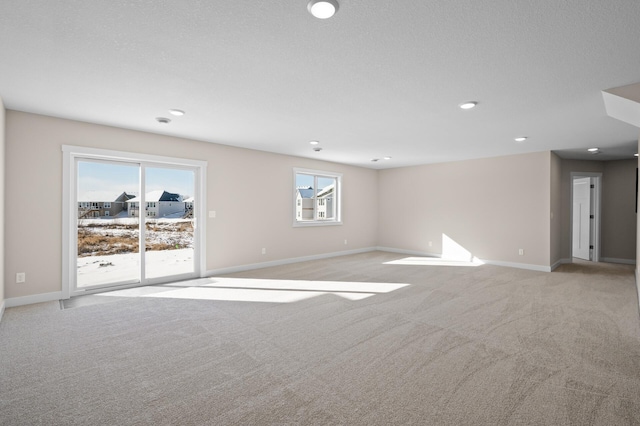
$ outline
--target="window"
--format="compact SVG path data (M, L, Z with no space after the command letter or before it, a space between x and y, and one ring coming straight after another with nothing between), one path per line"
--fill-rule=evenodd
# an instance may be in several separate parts
M340 210L341 174L334 173L301 169L294 169L294 226L337 225L341 224Z
M111 202L104 202L104 206L102 207L107 208L111 208Z

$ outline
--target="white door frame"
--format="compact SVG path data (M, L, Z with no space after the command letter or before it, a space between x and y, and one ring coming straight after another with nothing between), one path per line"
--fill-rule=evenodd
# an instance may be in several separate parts
M601 237L600 228L601 230L601 202L602 180L603 174L599 172L570 172L570 208L569 245L570 259L573 260L573 185L574 179L588 177L594 178L594 191L593 195L594 203L594 209L593 213L595 217L592 236L593 242L592 262L599 262L601 249L600 245Z
M196 276L204 277L206 273L206 223L205 219L206 207L205 203L207 162L203 161L117 151L75 146L63 145L63 188L62 211L62 299L69 299L76 288L76 282L77 234L76 230L77 214L77 192L76 163L77 159L101 160L134 163L149 166L187 167L195 170L195 191L194 216L195 220L194 241L195 254L194 261L194 271ZM159 279L152 279L139 283L122 285L122 288L157 283ZM141 250L144 250L144 240L142 240ZM140 256L143 263L145 256ZM144 194L141 194L142 199L144 203ZM88 294L91 290L83 293Z

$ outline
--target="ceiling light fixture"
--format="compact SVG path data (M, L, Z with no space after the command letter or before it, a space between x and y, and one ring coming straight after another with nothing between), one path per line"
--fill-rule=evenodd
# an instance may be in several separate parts
M309 142L311 145L318 145L319 143L319 141L313 140Z
M459 105L459 108L466 110L468 110L474 108L476 105L477 107L478 102L474 101L466 101L468 102L464 102Z
M377 162L380 160L378 158L375 158L371 159L371 162Z
M515 140L517 142L522 142L528 139L526 138L528 137L522 136L520 137L516 137Z
M589 152L594 153L599 151L599 148L595 147L594 148L590 148L586 150Z
M164 117L157 117L156 120L157 121L162 124L167 124L171 122L172 121L168 118Z
M177 109L171 109L170 108L169 113L175 116L181 116L185 115L185 111Z
M339 7L337 0L311 0L308 4L308 11L315 17L319 19L327 19L333 16L337 11Z
M634 156L637 157L640 155L637 153L635 153Z
M384 160L389 160L393 158L389 156L385 156L384 158L383 156Z

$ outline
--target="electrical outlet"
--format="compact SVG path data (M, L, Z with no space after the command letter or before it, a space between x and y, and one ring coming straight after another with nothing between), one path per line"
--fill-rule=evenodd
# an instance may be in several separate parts
M429 247L432 247L433 244L432 241L429 241L428 244Z
M267 252L267 249L266 248L262 248L262 253L264 256Z
M347 245L348 243L347 239L344 239L344 245Z
M209 218L216 218L216 211L209 211Z
M26 280L26 273L22 272L16 274L16 283L24 283Z
M519 249L518 255L519 254L521 256L525 255L524 254L524 249Z

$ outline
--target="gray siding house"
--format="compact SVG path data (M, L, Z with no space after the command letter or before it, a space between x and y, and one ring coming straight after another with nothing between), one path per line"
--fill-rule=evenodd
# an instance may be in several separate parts
M314 220L314 208L313 203L314 191L312 187L303 187L297 188L296 199L296 220L300 221L307 220Z
M152 191L145 195L145 216L150 218L157 217L165 217L171 215L181 214L184 215L186 211L185 203L181 194L167 192L162 190ZM138 196L127 201L129 205L128 217L140 217L140 199Z
M78 200L78 218L87 218L110 217L115 216L128 209L127 201L135 197L130 194L123 192L112 200L106 201L102 198L92 199L92 196L87 196L82 200Z

